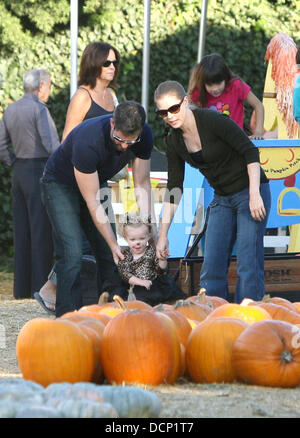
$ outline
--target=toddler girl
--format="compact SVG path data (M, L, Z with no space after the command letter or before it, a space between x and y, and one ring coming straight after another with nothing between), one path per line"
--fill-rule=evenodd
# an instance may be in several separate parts
M147 221L143 220L140 215L136 214L132 215L126 214L122 222L122 233L124 238L128 244L128 247L123 249L124 260L120 260L118 264L118 269L124 283L125 291L123 298L128 298L128 288L134 296L131 298L143 301L153 306L165 302L173 302L177 300L186 298L185 294L170 275L166 273L167 267L167 258L157 259L155 248L148 242L153 238L151 224Z
M250 138L258 139L262 138L264 130L264 108L262 103L253 93L250 86L237 77L232 74L221 55L217 54L211 54L202 58L201 62L195 65L192 70L190 77L188 89L189 98L190 102L195 104L200 107L213 109L226 114L238 124L244 130L244 100L254 108L256 124L255 129Z

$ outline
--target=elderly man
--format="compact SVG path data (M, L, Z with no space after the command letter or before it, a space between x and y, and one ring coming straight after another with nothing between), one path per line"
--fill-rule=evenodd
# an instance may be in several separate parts
M7 107L0 125L0 160L4 161L6 165L13 166L12 173L12 197L14 240L14 298L32 298L34 291L39 290L47 278L53 259L53 250L51 226L41 199L40 186L39 181L42 175L45 163L49 157L59 145L59 139L56 128L46 105L50 94L51 80L49 72L41 67L27 72L23 78L23 85L25 93L22 98Z
M57 276L56 307L56 316L60 316L64 313L79 308L81 304L81 290L75 284L81 268L82 242L81 228L85 233L94 253L102 282L98 286L98 291L115 289L117 294L121 281L115 264L124 257L119 247L111 223L114 218L110 215L111 222L105 210L110 210L110 202L107 193L107 181L127 164L132 161L133 175L137 202L142 214L149 215L153 212L150 177L150 159L153 146L153 136L151 128L145 121L145 112L142 106L135 102L123 102L116 107L113 115L102 116L87 120L75 127L47 162L41 185L46 207L59 247L56 251L59 255L55 269Z

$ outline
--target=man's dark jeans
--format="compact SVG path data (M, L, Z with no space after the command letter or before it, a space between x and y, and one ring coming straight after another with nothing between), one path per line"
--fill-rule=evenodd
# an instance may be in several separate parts
M117 284L121 283L117 268L114 262L110 248L94 224L85 202L78 189L53 181L48 181L43 178L41 180L41 189L44 203L59 245L56 252L58 254L55 269L57 277L56 316L60 316L65 313L82 307L82 294L80 284L80 278L79 274L81 269L82 253L82 230L83 230L92 248L97 264L99 274L98 285L100 293L104 284ZM110 201L106 196L103 200L101 195L101 201L106 211L110 210L109 215L110 220L113 221L113 214ZM107 194L109 190L106 185L105 189ZM115 229L115 224L112 224Z

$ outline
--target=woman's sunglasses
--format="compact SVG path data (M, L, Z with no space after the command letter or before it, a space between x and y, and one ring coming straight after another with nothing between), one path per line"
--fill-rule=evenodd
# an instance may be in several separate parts
M180 110L181 105L185 97L185 95L182 100L179 103L172 106L165 110L164 109L160 110L156 109L155 112L160 116L164 118L167 117L168 113L175 114L177 114Z
M101 65L104 67L109 67L112 63L114 66L115 68L119 63L119 61L117 60L112 60L114 61L108 60L107 60Z

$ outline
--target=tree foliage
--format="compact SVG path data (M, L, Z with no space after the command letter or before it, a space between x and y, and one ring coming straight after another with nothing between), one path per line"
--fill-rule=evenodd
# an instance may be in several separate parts
M0 115L10 103L22 96L22 76L27 70L40 66L47 68L51 72L54 85L49 105L51 113L61 135L64 124L66 111L69 102L70 64L70 2L66 0L2 0L0 6ZM205 54L216 52L221 53L232 70L252 86L254 93L262 99L266 66L264 60L265 53L268 42L277 32L286 32L298 43L300 39L300 23L299 18L300 0L241 0L234 2L227 0L208 0ZM148 120L154 131L156 146L163 151L164 147L162 138L163 122L157 119L154 112L153 91L160 82L169 79L177 80L187 87L190 70L197 61L199 30L202 3L198 0L151 0L150 65ZM120 86L117 92L120 101L127 99L141 101L143 47L144 33L144 0L79 0L79 11L78 60L87 44L92 41L108 41L120 51L122 59L121 65ZM2 189L0 195L0 247L6 252L12 245L12 235L10 197L10 171L0 163L0 180Z

